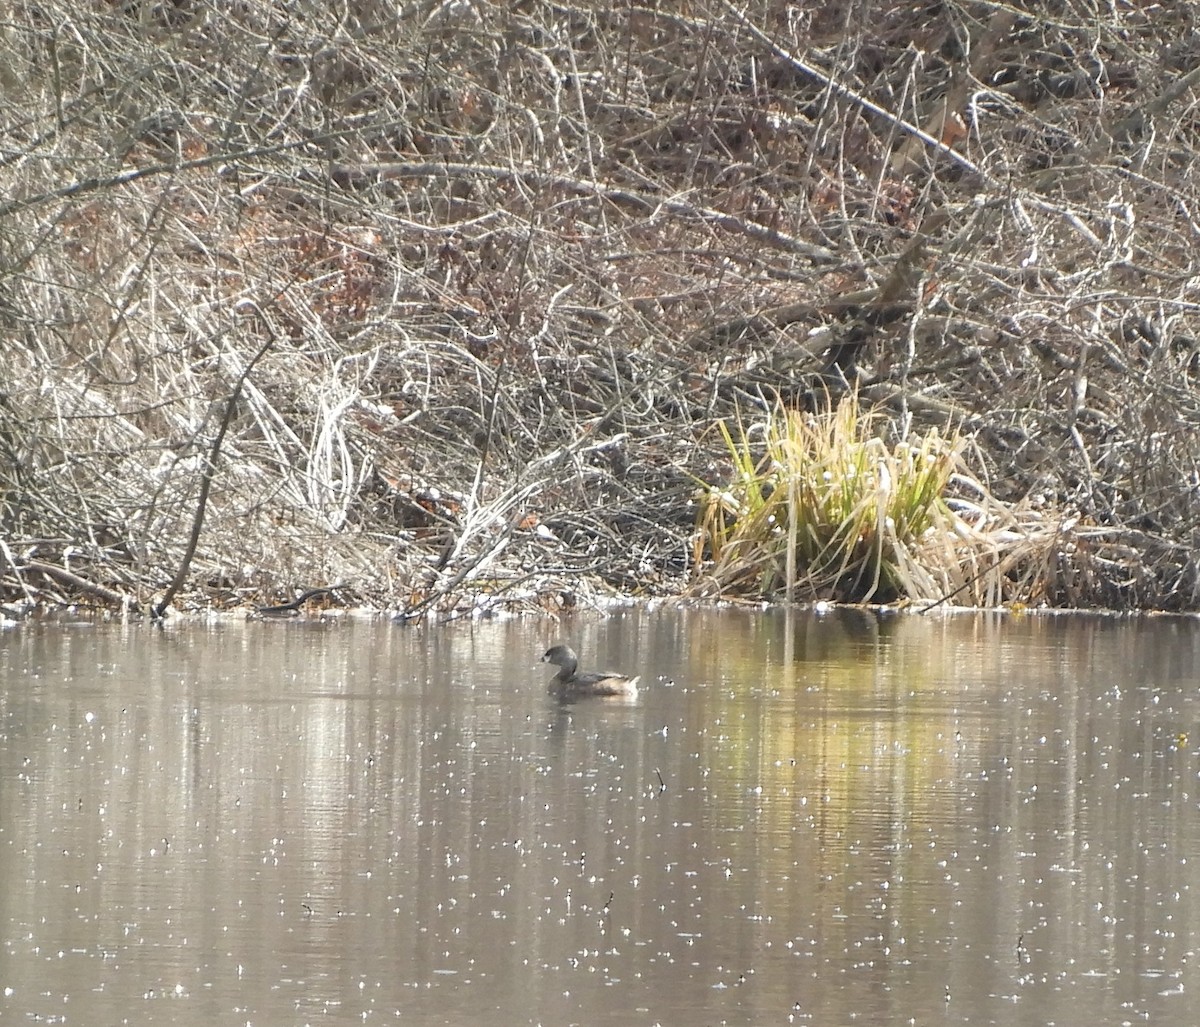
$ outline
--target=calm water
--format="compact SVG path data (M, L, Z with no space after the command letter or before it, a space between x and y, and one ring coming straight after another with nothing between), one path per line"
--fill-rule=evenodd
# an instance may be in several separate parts
M708 611L428 628L341 622L144 626L23 626L0 634L0 1018L64 1024L682 1024L1194 1024L1200 983L1200 628L1190 621L988 616L921 618ZM597 663L641 673L647 686L636 703L555 704L536 656L563 638Z

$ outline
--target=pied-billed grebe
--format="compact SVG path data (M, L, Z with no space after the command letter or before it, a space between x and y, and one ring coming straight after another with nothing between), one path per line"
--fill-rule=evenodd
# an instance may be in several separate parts
M564 695L577 696L630 696L636 694L639 677L629 677L615 672L605 672L581 674L577 673L578 659L576 653L567 645L556 645L546 651L540 662L553 664L561 669L550 681L550 689Z

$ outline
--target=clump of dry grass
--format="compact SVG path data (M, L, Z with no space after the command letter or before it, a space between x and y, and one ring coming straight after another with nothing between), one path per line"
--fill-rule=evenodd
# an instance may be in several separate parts
M778 407L765 421L747 428L739 421L734 433L724 421L718 425L733 471L726 485L705 485L700 502L694 546L696 589L777 597L888 602L900 599L938 601L960 596L960 601L993 606L1005 600L1010 570L1027 556L1042 534L1022 529L965 465L966 440L956 431L933 428L890 445L876 432L885 425L877 414L863 411L853 394L822 414Z

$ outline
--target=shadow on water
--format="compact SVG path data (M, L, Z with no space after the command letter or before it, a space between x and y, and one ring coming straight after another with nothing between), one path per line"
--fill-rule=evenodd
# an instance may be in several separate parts
M0 634L0 1013L46 1021L174 1023L365 1021L461 1024L488 1015L498 1023L1116 1023L1192 1024L1188 995L1195 993L1198 724L1196 624L1176 619L878 615L868 612L676 611L564 622L496 622L444 629L317 621L179 626L161 633L120 626L27 626ZM588 662L643 676L637 701L556 702L537 656L562 639Z

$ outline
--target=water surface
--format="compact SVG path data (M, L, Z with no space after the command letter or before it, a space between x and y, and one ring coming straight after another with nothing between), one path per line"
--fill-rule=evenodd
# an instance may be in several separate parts
M0 634L0 1011L15 1021L91 1024L468 1023L593 1025L939 1023L1193 1025L1196 971L1200 634L1189 620L691 611L418 628L347 621L142 625L24 625ZM641 673L645 687L637 702L554 702L536 656L557 640L569 640L589 662Z

